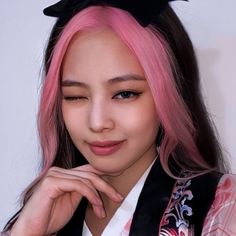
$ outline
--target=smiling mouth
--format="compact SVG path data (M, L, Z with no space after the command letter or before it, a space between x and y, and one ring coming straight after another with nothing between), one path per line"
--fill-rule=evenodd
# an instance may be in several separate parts
M89 143L90 150L96 155L101 156L105 156L110 155L116 152L120 149L124 142L124 140L120 141L111 141L99 142L95 142Z

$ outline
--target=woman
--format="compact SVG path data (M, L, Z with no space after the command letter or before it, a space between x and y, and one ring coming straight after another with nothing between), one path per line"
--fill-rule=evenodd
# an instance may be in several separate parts
M27 190L22 208L6 226L5 233L12 235L109 235L217 235L236 235L235 213L236 197L236 181L234 176L227 174L218 144L201 98L197 65L191 42L179 20L166 1L153 1L142 3L122 1L72 1L62 1L44 10L44 14L59 17L51 34L46 52L45 65L46 77L43 86L39 114L39 132L42 146L43 160L42 172L38 178Z

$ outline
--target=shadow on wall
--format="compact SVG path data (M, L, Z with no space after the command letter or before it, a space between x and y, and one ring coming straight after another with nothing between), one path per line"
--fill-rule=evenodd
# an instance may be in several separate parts
M222 145L225 156L229 159L234 173L236 173L236 147L235 143L236 137L236 90L235 92L236 85L235 70L236 66L236 62L235 58L236 54L236 45L235 47L236 38L222 38L212 43L211 48L197 48L196 50L199 62L200 74L204 99L210 116L214 122L218 131L219 138Z

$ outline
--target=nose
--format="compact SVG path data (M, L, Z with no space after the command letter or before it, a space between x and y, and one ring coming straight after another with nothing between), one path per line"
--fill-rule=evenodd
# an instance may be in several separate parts
M94 132L103 132L108 131L114 128L114 119L113 119L111 114L111 110L109 106L106 102L100 101L94 101L90 106L88 121L89 124L88 125L91 131L92 130Z

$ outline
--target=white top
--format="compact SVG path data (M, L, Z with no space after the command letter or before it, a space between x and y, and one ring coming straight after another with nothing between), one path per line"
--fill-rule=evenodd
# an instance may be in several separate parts
M144 185L146 179L154 162L153 160L153 162L147 169L132 189L124 200L111 219L105 228L101 236L109 236L114 235L114 233L117 235L123 235L123 234L125 227L129 221L132 217L134 212L135 211L139 196ZM85 221L84 222L82 236L92 236L92 234L89 229Z

